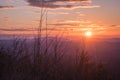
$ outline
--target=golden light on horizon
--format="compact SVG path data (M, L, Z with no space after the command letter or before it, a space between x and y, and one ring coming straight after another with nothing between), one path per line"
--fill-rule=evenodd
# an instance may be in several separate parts
M91 37L92 36L92 32L91 31L87 31L86 33L85 31L85 36L87 37Z

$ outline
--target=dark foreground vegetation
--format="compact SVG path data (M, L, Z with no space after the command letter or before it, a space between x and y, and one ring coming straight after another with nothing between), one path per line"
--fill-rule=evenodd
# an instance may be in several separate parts
M118 79L114 79L108 71L104 64L100 63L96 63L90 59L89 55L85 51L85 50L76 49L72 49L75 51L71 54L69 54L66 47L68 47L68 49L71 49L68 45L59 40L55 38L55 39L47 41L44 40L41 45L38 41L36 41L40 39L35 40L31 46L26 40L22 39L15 39L12 41L11 42L10 46L6 46L7 44L7 43L3 45L2 43L0 46L0 80L116 80ZM43 43L46 42L47 42L47 44Z

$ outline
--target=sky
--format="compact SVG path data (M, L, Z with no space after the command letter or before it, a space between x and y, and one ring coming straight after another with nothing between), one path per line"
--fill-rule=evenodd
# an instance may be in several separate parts
M0 34L31 34L35 33L36 30L39 25L39 22L41 10L44 6L44 11L45 9L47 13L44 14L43 26L42 27L43 32L44 32L46 24L47 24L49 32L50 31L54 33L52 34L56 34L60 32L60 31L64 32L68 34L68 33L72 35L80 35L85 32L87 31L91 31L94 35L105 35L116 36L120 36L120 9L119 11L120 5L119 6L120 0L0 0Z

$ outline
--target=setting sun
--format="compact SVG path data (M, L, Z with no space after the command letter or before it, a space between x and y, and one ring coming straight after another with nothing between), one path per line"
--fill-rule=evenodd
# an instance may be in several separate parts
M91 31L87 31L86 33L85 31L85 36L88 37L92 36L92 32Z

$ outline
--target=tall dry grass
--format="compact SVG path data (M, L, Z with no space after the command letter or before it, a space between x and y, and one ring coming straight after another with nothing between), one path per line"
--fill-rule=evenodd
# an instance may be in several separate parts
M75 55L76 56L68 56L66 55L67 51L65 50L68 48L63 48L63 46L66 47L68 47L68 45L65 46L65 42L64 45L60 40L59 38L55 38L52 40L53 41L48 43L49 47L47 47L47 51L48 50L46 53L46 47L43 45L45 49L41 48L41 53L39 53L35 50L36 48L36 46L34 45L30 47L27 42L27 40L21 39L15 39L12 44L12 46L7 48L3 46L0 46L0 80L110 80L110 76L108 75L107 70L102 63L98 64L91 61L89 55L84 51L85 50L81 51L78 49L75 50L75 53L71 53ZM52 48L50 47L51 45L52 47ZM49 51L52 50L54 51Z

